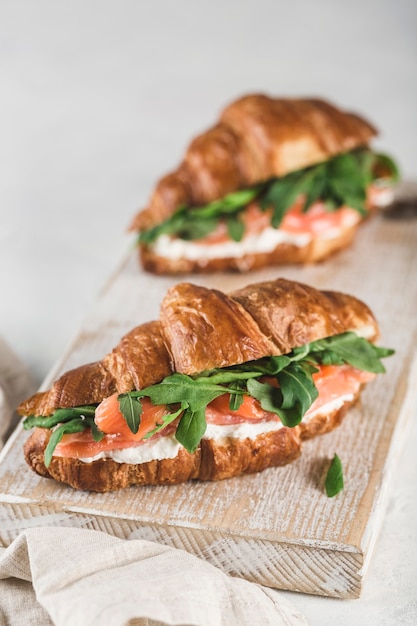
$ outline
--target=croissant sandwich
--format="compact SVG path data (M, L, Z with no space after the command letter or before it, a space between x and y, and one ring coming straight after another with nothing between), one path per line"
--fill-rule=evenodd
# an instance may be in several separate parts
M351 243L358 226L374 207L390 203L392 199L392 183L399 177L396 165L390 157L372 152L367 146L377 130L359 115L344 112L327 102L317 99L276 99L261 95L247 95L230 104L221 114L218 123L192 141L179 167L158 182L148 205L134 217L130 228L139 233L138 242L142 266L148 271L160 274L233 270L243 271L275 264L316 262Z
M180 283L169 290L162 302L159 320L140 325L124 336L117 347L100 361L76 368L62 375L48 391L39 392L18 406L26 429L36 428L23 447L26 461L35 472L80 489L104 492L134 485L155 485L179 483L192 479L218 480L286 464L299 457L303 441L331 430L339 424L348 407L356 400L363 385L384 369L380 359L391 354L391 350L373 345L378 333L377 322L367 306L352 296L330 291L319 291L309 286L282 279L247 286L230 294L188 283Z

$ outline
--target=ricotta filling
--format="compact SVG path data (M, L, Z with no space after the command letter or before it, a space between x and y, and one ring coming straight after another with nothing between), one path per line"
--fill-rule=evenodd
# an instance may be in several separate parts
M79 458L78 460L87 463L102 459L111 459L117 463L140 464L155 460L171 459L177 456L182 446L175 438L175 433L168 436L163 436L153 440L151 439L139 445L128 448L103 451L92 457ZM261 434L277 431L283 427L282 422L278 419L258 422L242 422L235 424L220 425L208 424L203 439L220 440L226 438L244 439L249 438L253 439ZM318 415L326 415L341 408L345 402L353 400L353 394L345 394L328 402L314 411L307 411L301 422L306 423Z
M259 233L246 235L240 242L231 241L209 244L197 243L176 238L172 238L168 235L161 235L155 242L152 247L153 252L158 256L172 260L186 259L194 261L203 258L207 259L240 258L248 254L265 253L273 252L278 245L285 243L294 245L298 247L305 247L313 238L309 233L295 234L289 233L272 227L268 227Z
M258 233L251 233L244 236L242 240L237 242L230 240L211 244L189 241L167 235L162 235L152 244L152 250L157 256L171 260L187 259L191 261L231 258L241 258L247 255L271 253L281 244L287 244L302 248L306 246L314 239L322 239L327 241L337 238L346 230L357 224L361 219L360 214L352 210L344 214L340 224L330 226L317 232L292 232L268 226Z
M377 190L377 193L373 195L372 202L373 206L380 208L385 208L389 206L394 200L394 190L391 186L387 186L382 183L383 184L379 185L374 184Z

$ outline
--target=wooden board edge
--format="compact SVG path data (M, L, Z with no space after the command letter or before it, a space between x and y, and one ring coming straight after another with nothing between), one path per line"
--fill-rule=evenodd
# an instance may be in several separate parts
M310 545L254 539L233 534L226 534L208 530L198 531L193 528L154 524L63 509L57 510L56 504L11 502L0 504L0 546L6 547L24 530L41 526L77 527L106 533L122 539L134 540L138 539L160 543L177 549L184 550L208 562L230 575L272 588L344 599L358 598L361 592L363 575L364 554L350 546L340 546L336 551L334 545L327 546L319 542Z

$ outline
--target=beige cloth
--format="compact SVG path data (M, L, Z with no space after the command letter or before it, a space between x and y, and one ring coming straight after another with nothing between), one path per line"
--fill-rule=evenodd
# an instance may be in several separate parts
M307 624L302 615L277 591L240 579L231 577L212 565L184 551L143 540L123 540L98 531L75 528L45 527L24 530L8 548L0 548L0 625L15 626L46 626L53 624L60 626L116 626L120 625L143 626L177 625L182 626L301 626ZM33 390L33 384L25 368L0 338L0 448L13 420L13 408Z
M0 450L5 442L6 438L17 421L17 416L15 415L14 410L18 403L35 391L35 385L26 367L10 348L6 342L0 337Z
M49 528L43 527L22 532L0 558L0 578L11 577L25 581L32 581L38 603L44 608L54 624L67 626L135 624L139 626L163 624L173 625L224 626L300 626L306 623L300 614L278 592L244 580L230 577L215 567L186 552L148 541L119 539L98 531L73 528ZM20 621L4 623L27 624L37 622L24 620L20 614ZM39 624L49 624L44 615ZM2 610L15 610L12 604ZM38 616L42 615L36 606Z

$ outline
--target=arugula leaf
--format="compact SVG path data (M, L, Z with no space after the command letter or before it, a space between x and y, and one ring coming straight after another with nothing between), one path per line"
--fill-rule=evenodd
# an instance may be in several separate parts
M257 367L256 362L252 362L247 364L241 364L236 366L232 366L224 368L216 368L212 370L203 372L192 380L198 384L205 384L208 382L217 385L223 385L254 377L258 377L263 370Z
M179 207L175 213L165 221L147 230L141 232L138 239L138 243L150 244L163 234L175 235L186 240L197 240L203 238L217 227L219 220L227 216L228 222L228 229L232 229L233 234L232 238L240 236L239 241L243 234L243 224L238 223L237 214L257 197L263 185L257 185L250 188L236 191L227 195L221 199L200 207Z
M230 238L235 241L240 241L244 235L245 227L240 215L250 202L257 201L264 211L272 209L271 225L275 228L279 227L287 211L299 197L304 197L302 211L306 213L315 201L322 200L328 211L332 212L345 205L355 209L362 215L367 215L366 198L368 185L377 179L389 180L393 183L397 182L399 175L398 167L389 155L375 153L367 149L362 148L338 155L324 162L293 172L279 178L273 178L257 185L230 193L220 199L202 206L193 207L181 206L166 221L140 233L138 243L150 244L163 234L173 235L181 239L192 241L201 239L216 229L220 221L224 219Z
M242 379L244 375L247 378L257 377L261 374L273 376L277 374L290 364L294 359L291 352L290 355L282 355L263 358L258 360L245 363L236 366L235 375L239 372L241 372L240 376ZM227 368L218 371L222 372L225 377L233 373L233 367ZM225 382L228 382L226 378Z
M318 393L312 378L312 373L317 370L307 364L300 364L296 362L290 364L276 376L279 386L279 388L267 383L262 383L252 379L248 380L247 387L249 394L260 402L262 408L267 411L277 414L280 418L284 426L293 427L300 423L303 416L317 397Z
M205 406L202 406L196 410L188 409L184 412L176 431L176 438L190 453L194 453L197 448L200 441L206 431Z
M279 373L277 377L282 391L283 399L282 410L291 410L291 416L295 410L299 413L299 422L318 396L318 392L312 378L312 373L317 370L306 363L304 364L294 362Z
M40 427L50 429L60 423L66 422L72 419L83 416L86 417L94 417L95 411L95 406L90 405L86 406L82 406L71 408L61 408L56 410L52 415L47 417L33 415L26 417L23 421L23 426L26 431L34 427Z
M46 467L49 467L51 462L54 450L65 434L70 434L84 431L89 428L93 429L93 419L89 418L83 419L82 417L78 417L63 423L53 430L50 438L45 450L44 457L44 462ZM96 441L98 441L104 437L104 433L102 433L95 427L94 432Z
M281 411L283 402L283 394L281 389L270 384L260 382L254 379L249 379L247 385L250 396L258 400L262 408L266 411L277 414L282 420L285 420L286 416L285 411ZM285 426L287 424L283 421Z
M77 407L65 408L59 408L51 415L47 417L33 415L29 416L23 420L23 426L26 431L34 427L50 429L54 429L46 448L44 456L46 468L50 463L56 446L61 441L64 434L69 433L81 432L90 428L94 441L99 441L106 435L100 431L94 421L96 405L86 405Z
M314 168L314 177L312 178L310 186L305 190L305 199L302 211L305 213L312 205L315 202L319 199L323 198L326 186L326 168L324 164L320 164Z
M326 492L328 497L333 497L343 490L344 486L344 482L342 464L340 459L336 453L333 458L327 473L325 481L325 486Z
M287 210L292 206L299 195L300 191L297 181L297 177L294 173L281 179L277 179L273 182L270 185L261 198L260 203L261 208L264 210L271 208L273 209L273 214L271 220L271 224L274 228L278 228Z
M238 214L234 214L226 216L226 221L227 231L230 238L234 241L239 242L243 238L245 227L244 222L240 219L239 212Z
M216 217L220 214L232 214L244 207L256 198L265 185L259 184L252 187L236 191L228 194L221 199L212 202L202 207L197 207L190 210L205 218Z
M134 395L130 393L119 394L118 398L119 408L124 417L131 432L135 434L138 432L140 424L140 419L142 412L142 405Z
M383 179L386 178L390 179L393 184L399 181L400 175L399 169L397 165L393 159L389 155L381 153L372 153L374 157L372 164L372 168L373 180Z
M91 429L92 437L95 442L99 442L105 437L105 433L100 430L99 429L94 420L95 419L89 419L87 424Z
M245 381L241 380L237 380L237 381L230 383L227 388L230 395L229 398L229 409L232 411L237 411L243 403L244 396L242 392L246 391L245 390Z
M347 332L342 334L337 335L313 342L301 348L297 348L292 351L296 354L301 351L305 354L306 349L311 357L326 365L347 363L359 369L375 373L384 373L385 369L380 359L394 354L394 350L378 346L357 335L353 332Z
M217 397L225 393L224 387L213 383L203 377L198 381L184 374L175 373L163 379L162 382L139 391L130 392L130 394L138 398L146 396L150 398L151 402L155 405L166 405L184 402L187 402L193 410L197 410L206 405Z
M182 403L180 408L178 410L168 414L165 414L162 418L162 422L157 424L156 427L144 435L143 439L146 440L150 438L155 434L159 432L174 421L187 407L187 403Z

